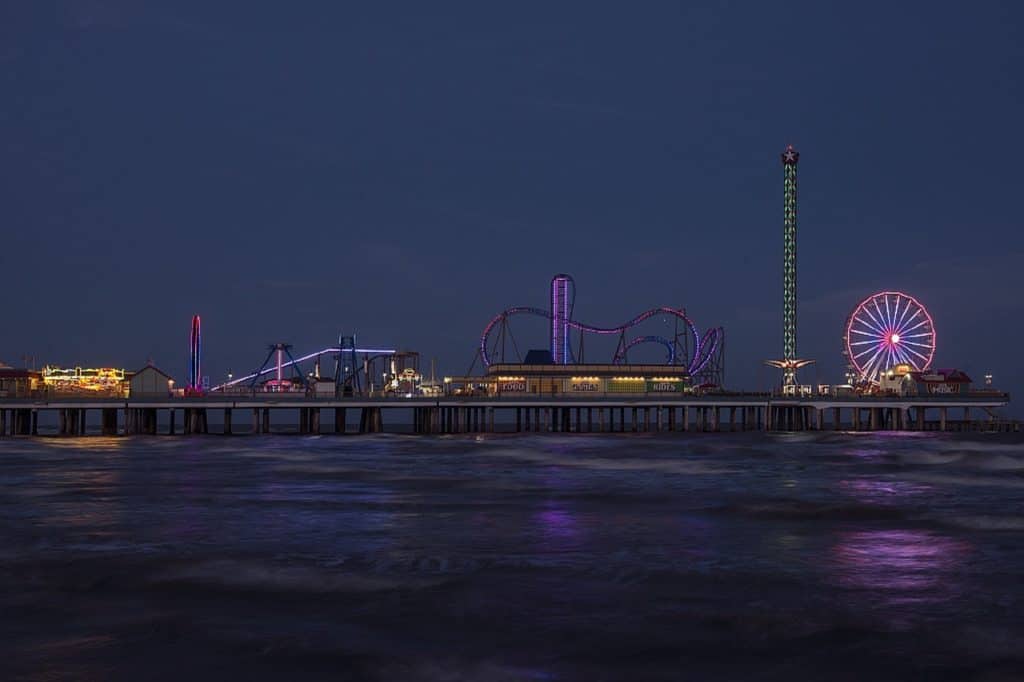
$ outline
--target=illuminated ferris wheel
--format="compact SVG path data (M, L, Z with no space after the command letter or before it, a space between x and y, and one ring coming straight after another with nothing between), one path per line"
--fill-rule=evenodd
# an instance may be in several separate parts
M935 350L936 337L932 318L924 307L914 298L901 292L886 291L874 294L860 302L847 319L844 338L845 349L851 368L860 380L877 383L879 374L898 365L909 365L913 370L920 371L930 368Z

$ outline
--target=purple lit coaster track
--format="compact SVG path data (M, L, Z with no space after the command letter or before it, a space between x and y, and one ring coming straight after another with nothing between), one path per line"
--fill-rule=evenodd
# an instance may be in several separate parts
M724 331L721 327L709 329L701 336L683 309L661 307L649 309L620 325L612 327L599 327L572 320L575 294L575 285L571 277L560 274L553 277L551 296L552 307L550 311L524 306L508 308L493 318L484 329L480 340L479 355L484 365L508 363L506 352L510 343L516 359L511 362L522 363L522 358L511 332L510 321L513 316L524 315L548 319L551 326L551 357L555 364L584 363L584 333L606 336L618 335L618 344L612 359L612 364L627 364L629 351L639 345L649 343L663 346L666 352L664 365L686 366L690 375L704 382L721 385L724 368L723 359ZM669 318L673 323L672 338L656 335L643 335L630 338L629 332L642 323L658 316ZM579 331L576 352L571 347L571 330Z

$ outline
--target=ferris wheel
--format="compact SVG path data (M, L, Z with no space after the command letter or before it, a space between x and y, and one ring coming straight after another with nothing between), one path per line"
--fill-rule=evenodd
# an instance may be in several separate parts
M909 365L915 372L930 368L935 350L936 336L933 321L927 310L913 297L901 292L887 291L874 294L859 303L847 319L844 333L845 351L851 368L861 381L877 383L879 374L898 365Z

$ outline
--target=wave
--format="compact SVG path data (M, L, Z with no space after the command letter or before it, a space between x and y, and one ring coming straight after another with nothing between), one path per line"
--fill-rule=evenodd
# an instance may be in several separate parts
M960 475L952 473L915 473L911 472L900 476L906 479L929 484L943 486L948 485L959 486L988 486L1006 488L1024 488L1024 477L1010 476L983 476L967 473Z
M955 527L973 530L1012 531L1024 530L1024 517L1020 516L967 515L942 519L942 522Z
M387 576L367 571L358 572L341 567L280 565L256 561L226 560L207 561L165 570L150 577L149 583L166 586L187 586L244 591L270 592L335 593L340 592L363 593L401 588L433 586L446 582L447 578L439 575L396 574Z
M595 457L580 453L568 452L564 454L557 454L524 448L498 448L484 454L503 457L544 465L553 465L595 470L644 471L691 475L709 475L729 473L729 468L684 459L660 459L628 456L610 457Z
M728 505L712 510L731 515L750 516L763 519L786 520L855 520L859 521L878 520L900 520L908 518L908 512L897 508L886 506L834 503L824 503L802 500L779 499L758 501Z

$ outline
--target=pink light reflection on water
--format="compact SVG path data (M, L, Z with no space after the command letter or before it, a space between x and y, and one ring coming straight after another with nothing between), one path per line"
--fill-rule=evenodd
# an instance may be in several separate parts
M579 522L575 515L567 509L554 507L541 510L535 514L535 521L538 528L541 540L540 544L542 549L549 551L559 551L574 550L579 548L584 535Z
M960 593L956 574L972 552L972 546L967 542L924 530L899 529L846 532L841 534L831 553L830 565L835 581L842 587L870 591L880 601L891 604L942 602L955 597Z

